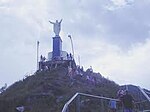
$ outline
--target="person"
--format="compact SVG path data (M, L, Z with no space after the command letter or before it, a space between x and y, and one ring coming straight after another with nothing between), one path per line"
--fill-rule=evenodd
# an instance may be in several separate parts
M118 109L122 109L123 105L122 98L123 100L123 96L125 93L125 91L121 89L117 92L117 98L118 98L120 102L118 104Z
M122 98L124 94L124 90L119 90L117 93L117 98L121 99Z
M123 96L122 101L124 109L124 112L133 112L133 105L134 101L133 97L129 94L127 90L126 90L124 95Z
M70 60L72 60L72 54L71 53L69 54Z
M90 69L90 74L94 73L93 72L92 66L90 66L89 71Z
M109 108L110 112L116 112L116 107L117 109L116 103L117 102L113 99L112 98L109 102Z
M53 23L53 29L56 36L60 36L59 35L61 28L61 26L62 18L59 23L57 19L55 23L50 21L49 21L52 25Z
M69 54L67 52L67 60L69 60Z

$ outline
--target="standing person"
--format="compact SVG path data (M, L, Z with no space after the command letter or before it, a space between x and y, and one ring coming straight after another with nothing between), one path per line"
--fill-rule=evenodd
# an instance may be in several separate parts
M119 90L117 93L117 98L121 99L122 98L124 94L124 90Z
M132 96L129 94L127 90L125 92L125 96L124 94L122 100L124 108L124 112L133 112L133 104L134 100Z
M120 101L118 104L118 108L121 109L122 109L123 105L123 104L122 100L125 93L125 91L121 89L117 92L117 97Z
M109 112L116 112L116 101L113 99L112 98L109 102Z

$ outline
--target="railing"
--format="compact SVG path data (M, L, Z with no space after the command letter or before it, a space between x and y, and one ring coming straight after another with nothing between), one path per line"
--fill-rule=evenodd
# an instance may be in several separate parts
M84 97L95 98L93 99L98 99L96 102L96 100L92 103L96 103L95 105L99 105L99 107L101 108L97 109L98 112L105 112L106 108L108 109L108 103L110 100L114 100L118 102L120 101L118 99L114 99L101 96L92 95L83 93L76 93L64 106L62 110L62 112L70 112L68 111L75 112L86 112L84 111L88 112L87 109L88 111L87 107L85 111L84 109L82 110L81 111L82 106L83 108L82 103L88 101L86 102L91 101L93 100L91 99L87 99ZM69 109L69 105L70 107L71 105L75 100L75 107L71 106L73 107ZM99 101L99 104L96 104L98 103ZM80 97L82 96L83 98ZM96 110L95 111L93 112L96 112Z
M78 93L76 93L64 106L62 112L67 112L68 111L68 107L71 102L80 94Z
M137 105L139 110L142 112L150 112L150 97L147 95L150 94L150 93L143 90L142 88L138 87L140 91L145 98L145 100L138 102L136 102L136 106Z
M150 97L146 94L149 94L142 89L143 88L138 87L139 89L149 102L150 104Z
M109 101L111 100L115 100L117 103L117 111L115 112L123 112L123 107L118 99L114 99L101 96L92 95L83 93L76 93L64 106L62 110L62 112L108 112L109 110ZM135 112L150 112L150 104L149 100L145 99L147 100L144 100L139 102L135 102L134 109Z

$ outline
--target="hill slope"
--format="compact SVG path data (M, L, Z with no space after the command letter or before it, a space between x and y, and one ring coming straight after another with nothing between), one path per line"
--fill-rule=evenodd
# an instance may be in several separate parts
M1 94L0 95L0 112L4 111L7 112L16 112L16 107L19 106L24 106L26 111L31 112L60 112L66 102L67 101L77 92L89 93L90 94L100 95L108 97L116 96L116 93L119 88L119 85L103 77L99 73L95 73L89 74L89 72L88 71L81 73L83 74L82 76L76 73L74 75L72 79L67 73L68 73L68 68L61 66L61 67L54 69L50 71L46 71L38 72L31 76L27 77L27 78L20 81L16 82L12 85L5 91ZM87 76L89 76L96 80L93 82L87 79Z

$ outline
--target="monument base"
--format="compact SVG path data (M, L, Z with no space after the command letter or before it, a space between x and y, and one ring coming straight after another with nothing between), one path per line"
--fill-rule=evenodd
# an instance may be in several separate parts
M61 36L57 36L53 37L53 48L52 59L53 59L61 57L62 45L62 41L60 37Z

